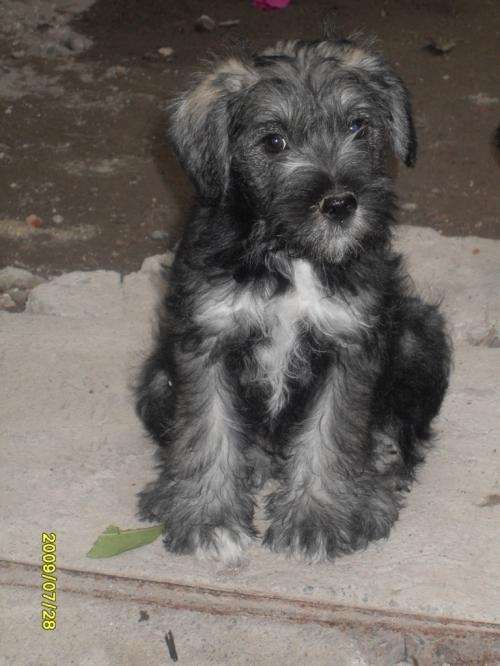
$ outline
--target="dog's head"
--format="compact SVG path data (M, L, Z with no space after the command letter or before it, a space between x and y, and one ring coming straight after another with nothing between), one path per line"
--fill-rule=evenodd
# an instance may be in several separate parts
M384 166L388 147L405 165L412 166L416 156L416 141L407 89L382 58L348 40L316 42L283 42L248 61L232 58L222 63L174 104L171 136L180 160L192 179L201 200L211 206L238 202L238 208L247 218L265 228L267 238L275 241L276 246L295 255L329 259L338 262L387 236L393 198Z

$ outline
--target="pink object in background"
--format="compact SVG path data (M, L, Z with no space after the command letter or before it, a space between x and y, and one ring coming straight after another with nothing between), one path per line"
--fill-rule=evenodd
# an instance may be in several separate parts
M257 8L265 10L274 9L282 9L286 7L290 4L290 0L253 0L253 5Z

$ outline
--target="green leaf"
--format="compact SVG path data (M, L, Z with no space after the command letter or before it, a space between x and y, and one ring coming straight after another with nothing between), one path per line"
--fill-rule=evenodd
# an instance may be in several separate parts
M122 530L118 527L113 525L108 526L104 532L98 537L93 546L87 554L87 557L94 558L101 558L112 557L128 550L146 545L157 539L165 530L165 524L160 524L151 527L145 528Z

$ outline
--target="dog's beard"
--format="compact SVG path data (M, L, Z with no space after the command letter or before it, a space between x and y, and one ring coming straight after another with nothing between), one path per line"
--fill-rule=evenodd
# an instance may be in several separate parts
M363 240L370 230L363 211L358 209L346 225L339 225L328 220L319 210L315 210L312 214L307 217L303 224L298 227L292 241L296 252L303 252L308 256L315 259L339 263L351 256L357 255L364 250Z
M375 247L386 243L390 235L390 223L392 219L386 208L383 213L375 209L364 206L362 201L348 221L341 224L332 221L322 214L318 206L308 207L281 207L278 214L270 218L268 225L268 233L273 246L294 257L339 264L353 257L357 257Z

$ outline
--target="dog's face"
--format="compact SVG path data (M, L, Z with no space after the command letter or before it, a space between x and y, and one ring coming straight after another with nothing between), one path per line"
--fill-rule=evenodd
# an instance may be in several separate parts
M201 198L212 205L237 203L240 213L264 229L267 242L294 255L340 262L346 257L387 236L392 197L389 180L384 174L384 164L388 146L406 165L414 164L416 146L408 95L403 85L381 59L347 42L325 42L312 43L288 42L268 50L248 63L232 59L222 64L189 93L176 103L172 135L181 161L191 176Z

